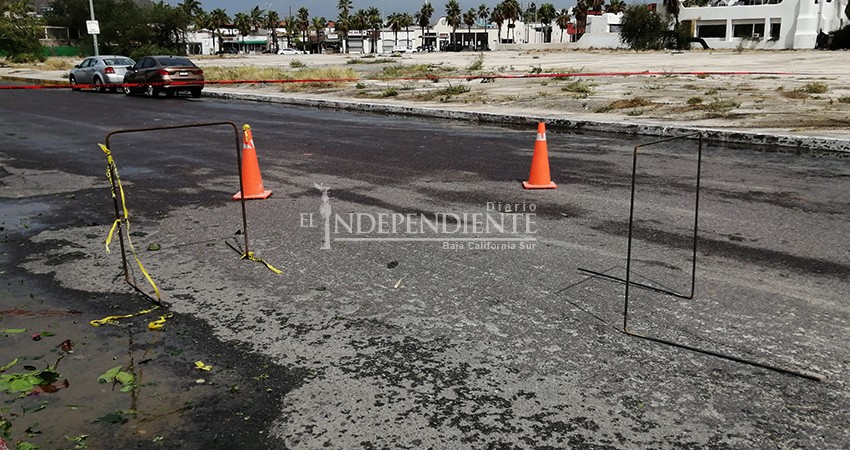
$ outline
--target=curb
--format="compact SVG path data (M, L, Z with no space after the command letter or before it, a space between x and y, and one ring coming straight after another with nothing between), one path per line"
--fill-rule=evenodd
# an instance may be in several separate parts
M705 139L714 142L732 144L744 144L764 146L778 146L804 150L837 152L850 154L850 140L824 137L787 135L740 131L731 131L713 128L656 125L652 124L559 118L551 116L527 116L430 108L426 107L384 104L339 100L284 97L258 94L204 90L204 96L228 100L238 100L353 111L472 121L477 122L519 125L535 125L541 120L545 120L549 127L579 131L670 137L697 132L702 132Z

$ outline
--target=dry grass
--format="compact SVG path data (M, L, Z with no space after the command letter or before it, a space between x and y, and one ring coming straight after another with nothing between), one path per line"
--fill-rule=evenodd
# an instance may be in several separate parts
M601 113L617 110L635 108L653 105L653 102L643 97L634 97L634 98L618 100L612 102L608 105L597 109L596 112Z
M357 80L359 77L355 71L349 68L332 67L316 68L304 68L296 70L288 70L277 67L263 67L247 66L225 67L214 66L204 68L205 78L209 81L239 81L274 80L299 81L282 84L282 91L301 91L317 89L339 88L345 86L347 82ZM301 81L302 80L329 80L327 81Z

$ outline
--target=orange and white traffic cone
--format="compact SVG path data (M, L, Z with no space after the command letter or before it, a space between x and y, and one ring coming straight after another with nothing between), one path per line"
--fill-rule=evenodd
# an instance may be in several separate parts
M251 130L249 125L245 124L243 128L242 174L241 172L242 186L245 192L244 199L265 199L272 195L272 191L268 191L264 189ZM242 191L238 191L231 199L238 200L242 199Z
M547 144L546 137L545 123L539 121L536 141L531 166L529 180L522 183L525 189L554 189L558 186L551 180L550 175Z

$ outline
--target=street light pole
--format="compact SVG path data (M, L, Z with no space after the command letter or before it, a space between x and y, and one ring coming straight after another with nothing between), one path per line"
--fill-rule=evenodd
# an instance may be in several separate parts
M94 47L94 54L95 56L99 56L98 40L98 35L96 34L92 34ZM90 14L91 21L95 21L95 15L93 3L93 0L89 0Z

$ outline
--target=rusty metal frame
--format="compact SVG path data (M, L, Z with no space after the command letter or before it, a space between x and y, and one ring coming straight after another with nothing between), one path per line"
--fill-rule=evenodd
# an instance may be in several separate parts
M701 132L668 138L644 144L636 145L633 150L631 187L626 264L626 273L624 279L601 272L580 268L578 270L589 274L593 277L599 277L612 281L621 282L625 285L623 313L623 324L621 332L627 335L679 348L777 372L801 377L816 381L822 381L825 377L819 374L807 371L788 369L711 350L704 349L670 340L654 337L631 331L628 326L629 312L630 288L634 286L654 291L683 299L693 299L695 291L699 214L699 208L703 145L703 136ZM633 233L636 185L639 150L644 147L656 145L673 141L697 138L698 144L694 215L691 285L689 294L683 294L632 281L631 272Z
M113 199L115 217L122 258L122 264L125 280L134 290L147 298L153 303L160 306L168 306L159 299L147 293L136 284L135 279L129 267L124 241L124 221L127 217L121 217L125 204L118 205L121 197L118 193L117 178L114 165L109 165L110 179L112 185ZM211 122L191 124L155 127L116 130L107 134L105 138L106 147L113 151L110 145L110 138L116 135L123 134L194 128L218 126L231 126L234 132L238 174L240 191L244 192L242 176L242 166L240 134L237 125L232 122ZM244 237L244 251L246 255L249 251L248 242L248 232L245 199L243 195L241 199L242 225L242 233Z

